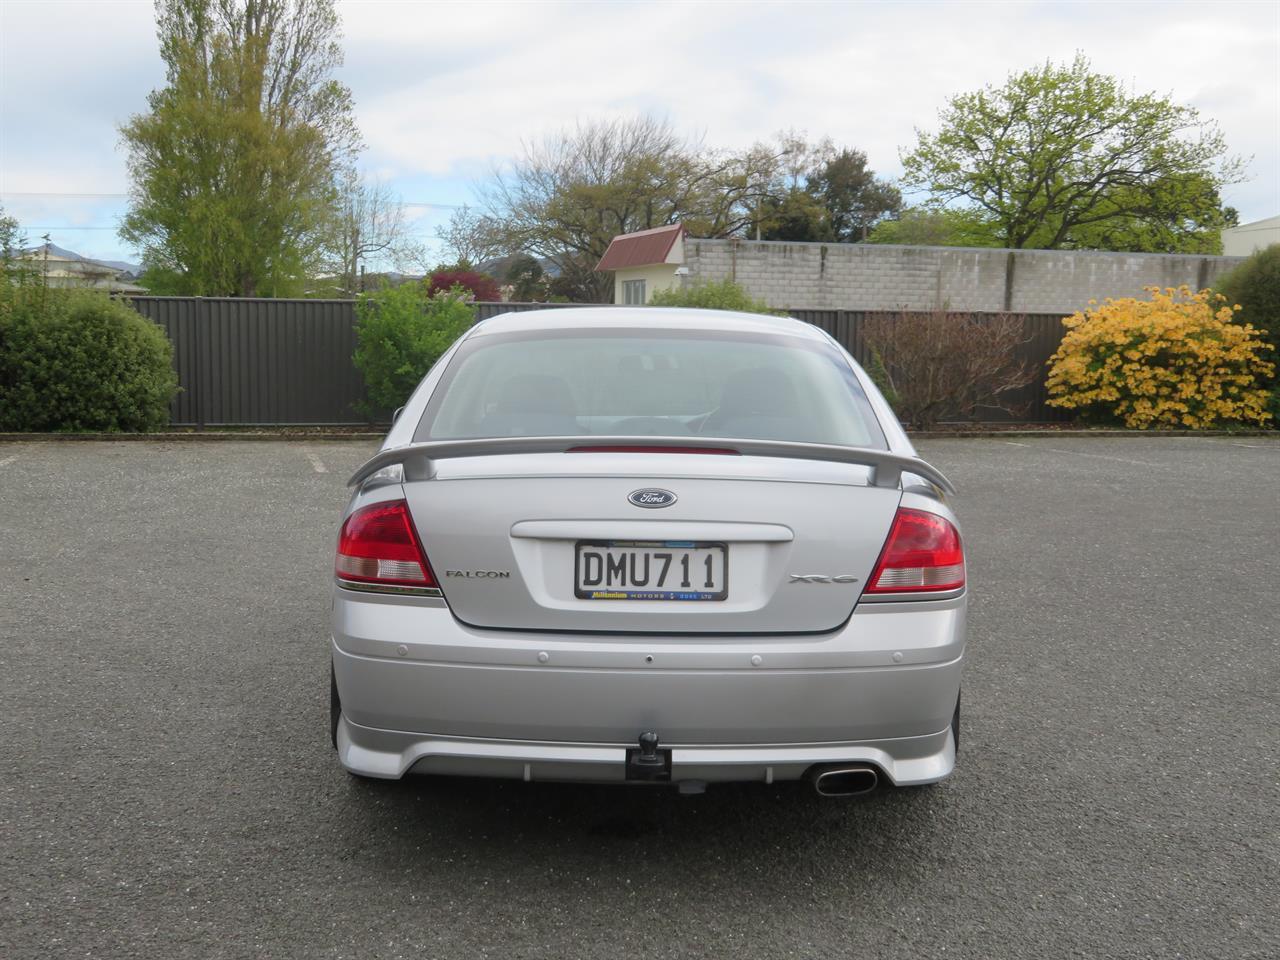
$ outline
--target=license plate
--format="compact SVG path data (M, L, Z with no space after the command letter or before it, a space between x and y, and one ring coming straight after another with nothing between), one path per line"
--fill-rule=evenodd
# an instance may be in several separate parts
M630 541L578 541L575 546L575 596L584 600L720 601L727 598L727 547L726 543L681 541L638 542Z

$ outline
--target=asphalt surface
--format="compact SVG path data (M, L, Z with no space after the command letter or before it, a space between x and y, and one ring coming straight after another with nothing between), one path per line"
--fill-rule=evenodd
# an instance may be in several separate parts
M34 957L1109 957L1280 957L1280 442L1263 439L995 439L922 442L921 450L959 486L973 594L960 768L936 788L880 793L865 801L821 801L799 785L717 787L697 798L656 790L424 779L372 784L350 778L336 765L327 734L327 612L332 543L346 475L371 450L366 443L0 444L0 958Z

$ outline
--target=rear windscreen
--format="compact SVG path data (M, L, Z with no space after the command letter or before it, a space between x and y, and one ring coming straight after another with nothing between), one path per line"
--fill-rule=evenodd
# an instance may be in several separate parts
M477 336L465 342L451 360L424 413L414 440L541 436L694 436L799 441L882 448L887 446L867 399L843 354L828 343L799 337L697 331L575 330Z

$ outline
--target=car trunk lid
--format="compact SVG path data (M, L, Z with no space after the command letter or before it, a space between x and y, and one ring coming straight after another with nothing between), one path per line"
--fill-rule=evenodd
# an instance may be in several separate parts
M600 452L519 454L440 460L425 479L405 481L404 489L412 516L449 606L461 621L482 628L610 633L758 634L820 632L837 628L851 613L888 535L900 498L899 489L871 484L873 468L856 464L762 457ZM616 563L630 555L633 572L649 559L655 564L647 582L655 588L660 553L674 553L677 567L686 554L708 578L697 599L633 599L620 590L583 590L582 569L585 551L593 551ZM652 488L674 495L668 506L636 505L631 495ZM674 579L665 593L687 594Z

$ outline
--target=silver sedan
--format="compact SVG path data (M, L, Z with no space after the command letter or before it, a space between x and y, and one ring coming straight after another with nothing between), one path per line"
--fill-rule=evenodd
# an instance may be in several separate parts
M900 786L935 782L955 768L966 608L965 560L947 478L917 455L879 391L855 361L821 329L791 319L710 311L614 307L503 314L477 324L432 367L397 418L380 452L357 470L338 539L332 609L331 727L340 763L353 774L389 779L415 773L580 781L668 783L698 793L710 782L807 779L824 795L852 795L886 782Z

